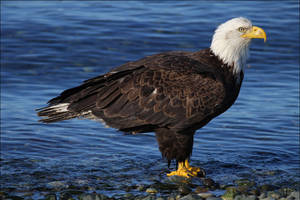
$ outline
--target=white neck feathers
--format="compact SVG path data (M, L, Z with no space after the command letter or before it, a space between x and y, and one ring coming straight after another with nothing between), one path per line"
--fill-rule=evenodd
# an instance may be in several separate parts
M210 48L214 54L220 58L224 63L230 66L233 66L233 74L238 75L243 70L246 64L246 61L248 57L249 45L251 40L243 38L240 35L241 33L237 31L238 27L240 23L248 23L247 26L252 26L250 21L244 18L235 18L235 19L228 21L225 23L220 25L216 30L214 34Z

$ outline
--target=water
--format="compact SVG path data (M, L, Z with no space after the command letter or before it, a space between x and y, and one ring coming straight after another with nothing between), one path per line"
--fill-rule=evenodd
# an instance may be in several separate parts
M270 184L293 186L299 181L299 88L299 5L295 2L284 1L264 2L229 2L225 4L218 2L179 1L160 3L139 2L135 1L123 2L36 1L30 2L4 1L1 6L1 186L4 191L23 196L25 191L33 191L31 198L38 199L51 182L59 181L65 184L81 184L96 188L98 192L110 195L125 193L127 185L152 184L156 181L164 181L167 168L166 162L162 160L153 133L137 135L127 135L93 121L76 119L53 124L39 124L35 109L44 106L49 99L56 96L63 90L80 84L82 81L108 71L115 66L156 53L175 50L194 51L208 47L214 30L217 25L233 17L243 16L252 20L254 25L260 26L266 31L268 39L265 45L262 40L253 40L251 47L251 55L238 101L228 111L211 122L196 134L191 164L204 167L211 178L220 183L229 184L240 178L250 178L261 184Z

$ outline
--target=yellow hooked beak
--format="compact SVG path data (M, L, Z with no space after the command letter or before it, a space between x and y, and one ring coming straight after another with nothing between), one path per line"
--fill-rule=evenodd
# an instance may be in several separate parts
M264 39L264 42L266 42L266 34L262 28L256 26L252 26L252 28L240 37L249 38L259 38Z

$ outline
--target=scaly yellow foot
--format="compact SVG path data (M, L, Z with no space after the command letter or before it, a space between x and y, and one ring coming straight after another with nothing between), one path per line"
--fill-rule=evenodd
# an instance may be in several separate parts
M193 167L189 165L188 160L185 160L185 162L179 162L178 165L178 169L175 171L170 172L167 176L174 176L174 175L178 176L182 176L187 178L194 177L199 175L204 177L206 174L204 170L200 168L196 167Z

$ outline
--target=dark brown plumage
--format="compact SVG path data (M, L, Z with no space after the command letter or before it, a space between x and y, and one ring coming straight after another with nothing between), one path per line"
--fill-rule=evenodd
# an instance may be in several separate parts
M227 110L234 102L238 95L244 75L243 73L248 55L249 44L253 38L260 38L266 40L266 35L263 29L252 25L251 21L245 18L240 17L229 20L218 26L213 36L210 48L196 52L170 52L149 56L134 62L127 63L106 74L87 80L80 86L66 90L57 97L49 101L49 106L39 110L38 115L46 118L40 121L48 123L79 117L97 119L121 131L132 133L155 132L162 156L166 158L169 165L171 160L175 159L178 164L178 169L166 175L175 176L191 177L206 174L202 169L190 166L188 161L191 155L193 147L193 139L195 131L205 125L212 119Z
M133 133L155 132L162 156L169 161L174 159L181 162L189 158L192 152L194 134L196 130L206 125L209 121L229 108L237 98L243 77L243 72L241 72L239 81L233 72L233 67L225 64L208 49L193 53L185 52L170 52L149 56L135 62L129 62L117 68L106 74L87 80L80 86L66 90L57 97L49 101L49 106L39 110L38 116L47 117L40 121L48 123L84 116L83 117L103 120L106 124L121 131Z

